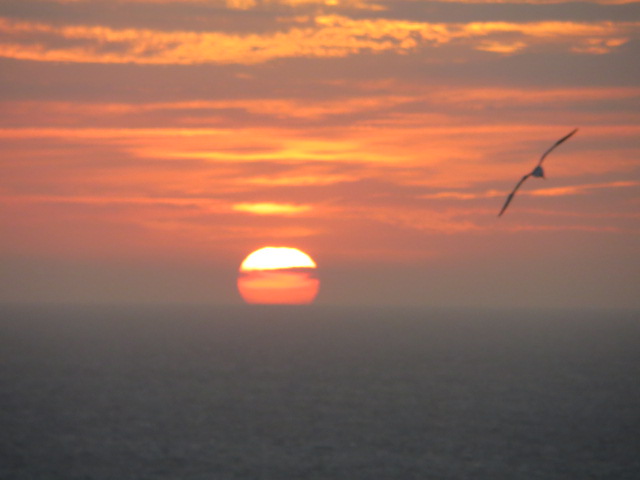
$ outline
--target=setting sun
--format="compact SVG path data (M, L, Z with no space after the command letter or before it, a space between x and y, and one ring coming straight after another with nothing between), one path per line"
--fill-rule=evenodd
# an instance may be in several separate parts
M265 247L253 252L245 258L240 267L240 271L263 270L268 270L294 268L316 268L316 265L310 256L298 249L289 247Z
M245 258L240 267L240 274L238 280L238 289L245 302L253 304L309 304L316 298L319 286L319 281L314 275L316 264L310 256L298 249L289 247L265 247L251 253Z

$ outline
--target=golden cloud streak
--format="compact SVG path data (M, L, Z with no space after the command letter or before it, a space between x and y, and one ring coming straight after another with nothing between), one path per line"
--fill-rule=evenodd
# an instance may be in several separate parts
M326 185L330 185L338 183L357 181L360 177L356 174L352 175L347 175L327 174L319 171L317 174L309 175L290 175L270 177L265 176L248 178L242 181L246 184L264 186L309 186L313 185L317 186Z
M16 118L20 116L32 118L41 117L51 120L60 115L72 115L86 125L90 125L89 119L102 118L111 115L134 115L148 113L171 113L174 118L189 117L191 112L211 111L212 115L218 114L225 115L229 109L278 119L299 118L314 120L335 116L390 110L407 105L414 105L418 102L427 102L433 105L465 108L479 108L489 105L493 108L551 104L555 106L568 104L575 105L598 101L627 99L634 100L640 96L640 88L628 87L532 89L514 88L461 88L451 87L441 88L429 86L428 90L419 86L396 84L386 87L399 93L391 95L382 94L372 95L366 92L365 85L357 84L367 96L323 99L297 99L293 98L247 99L134 103L74 103L54 101L5 101L0 104L7 117ZM185 129L188 134L195 129ZM442 118L440 124L448 119Z
M382 10L383 8L375 3L375 1L365 0L157 0L117 0L121 3L136 3L159 4L173 3L214 5L231 9L246 10L259 6L281 6L296 7L306 5L331 6L336 6L369 10ZM52 3L85 3L101 1L101 0L46 0ZM114 0L102 0L105 4Z
M212 115L228 115L228 110L237 110L253 115L267 116L278 119L295 118L314 120L335 116L389 109L411 103L421 99L420 97L387 95L375 97L370 96L332 99L289 99L285 98L265 99L250 99L137 103L74 103L50 101L28 102L5 101L0 103L5 114L38 116L50 118L60 114L84 115L92 118L117 115L134 115L138 114L181 111L174 114L173 117L188 116L190 112L211 111Z
M564 196L585 194L592 190L601 189L624 188L640 186L640 182L632 181L616 181L618 182L613 182L593 184L587 184L563 187L539 189L523 193L535 196Z
M263 203L237 203L232 206L233 210L236 211L258 215L295 216L309 211L313 208L309 205L298 205L282 203L261 202Z
M531 190L520 190L517 195L544 196L553 197L585 194L592 190L603 189L609 189L635 187L640 186L640 182L634 181L618 181L612 182L589 184L550 188ZM506 196L510 192L506 191L488 190L487 191L474 193L470 192L449 191L430 194L420 195L419 198L428 199L442 199L473 200Z
M468 200L474 200L484 198L491 198L500 196L504 196L506 193L493 190L478 193L461 192L455 191L441 192L430 194L420 195L419 198L428 199L445 199Z
M440 1L450 3L454 3L489 4L530 4L534 5L547 4L553 4L566 3L566 0L438 0ZM585 3L591 3L605 5L612 5L633 3L637 0L590 0Z
M489 52L507 54L513 53L523 49L528 45L524 42L519 41L513 42L487 41L485 42L481 42L477 49Z
M381 127L325 129L321 132L289 128L254 127L241 129L188 129L170 128L148 129L90 129L56 128L0 129L0 138L22 142L18 146L23 152L27 143L37 146L40 142L60 142L60 147L71 151L75 148L110 148L129 160L127 176L123 178L116 167L106 172L94 169L88 160L84 169L97 185L128 181L130 189L143 180L198 196L214 191L219 193L240 192L263 187L296 186L305 185L326 186L366 179L407 186L437 188L443 191L466 195L474 185L500 180L505 182L505 189L522 173L517 165L505 170L505 163L490 161L497 156L505 154L504 136L516 136L520 142L540 141L544 138L554 138L558 128L549 125L497 124L474 125L471 132L468 124L447 126L422 126L408 129L388 123ZM618 152L609 156L608 162L602 163L599 153L585 152L579 162L582 173L598 174L628 171L634 164L627 152ZM625 142L637 137L640 127L620 124L599 127L588 132L592 139L619 139ZM30 182L32 175L18 163L5 173ZM155 178L149 179L148 162L167 162ZM572 177L572 166L557 166L556 176ZM66 172L60 181L68 183L75 172L61 164L59 172ZM277 166L260 171L250 168L254 162ZM4 155L12 155L12 151L5 151ZM45 155L40 161L49 162Z
M375 0L259 0L146 0L117 0L122 3L141 3L158 4L173 3L196 4L204 4L224 6L230 9L241 9L245 10L253 8L259 5L263 6L270 5L276 6L281 5L293 7L304 5L335 6L373 10L385 10L383 6L377 4ZM438 0L446 3L497 4L530 4L534 5L566 3L566 0ZM586 3L605 5L617 5L635 3L636 0L590 0ZM69 3L110 2L114 0L43 0L53 3Z
M0 17L0 31L6 37L0 44L0 56L22 60L95 63L167 64L184 65L209 63L228 64L232 63L253 64L280 58L303 57L343 57L364 52L389 52L406 53L428 45L434 47L456 43L474 49L502 53L510 53L537 44L567 44L570 50L586 53L606 53L621 45L640 28L640 22L601 22L591 23L557 22L514 23L502 22L476 22L465 24L431 23L384 19L352 19L335 14L315 17L315 24L267 34L233 34L217 32L163 31L144 29L116 29L103 26L56 26L44 23L14 21ZM52 46L61 40L73 42L73 46ZM24 39L31 34L35 39ZM505 34L513 37L504 40Z

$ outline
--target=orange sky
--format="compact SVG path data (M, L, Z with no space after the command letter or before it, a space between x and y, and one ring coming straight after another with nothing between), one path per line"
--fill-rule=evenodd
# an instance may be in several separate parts
M492 306L640 306L640 2L481 1L153 0L6 0L0 3L0 259L0 301L47 302L168 302L241 303L235 284L238 266L247 253L267 244L299 247L316 259L321 285L318 303ZM496 217L506 195L553 142L577 126L581 130L545 160L547 179L526 182L502 219Z

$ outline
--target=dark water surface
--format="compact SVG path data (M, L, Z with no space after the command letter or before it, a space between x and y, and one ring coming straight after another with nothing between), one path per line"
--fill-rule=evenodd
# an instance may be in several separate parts
M640 315L629 312L467 312L389 309L285 308L35 308L1 307L0 330L0 479L79 479L274 480L547 479L640 479Z

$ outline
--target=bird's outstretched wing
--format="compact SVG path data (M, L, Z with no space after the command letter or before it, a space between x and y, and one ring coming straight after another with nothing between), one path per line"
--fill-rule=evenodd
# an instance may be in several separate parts
M520 187L524 182L528 178L532 175L530 173L524 176L523 176L521 180L517 183L513 190L508 196L498 216L499 217L503 214L512 200L515 194Z
M547 155L552 151L558 146L568 139L578 131L578 129L576 128L568 134L553 144L548 150L544 152L539 161L537 165L540 166Z

